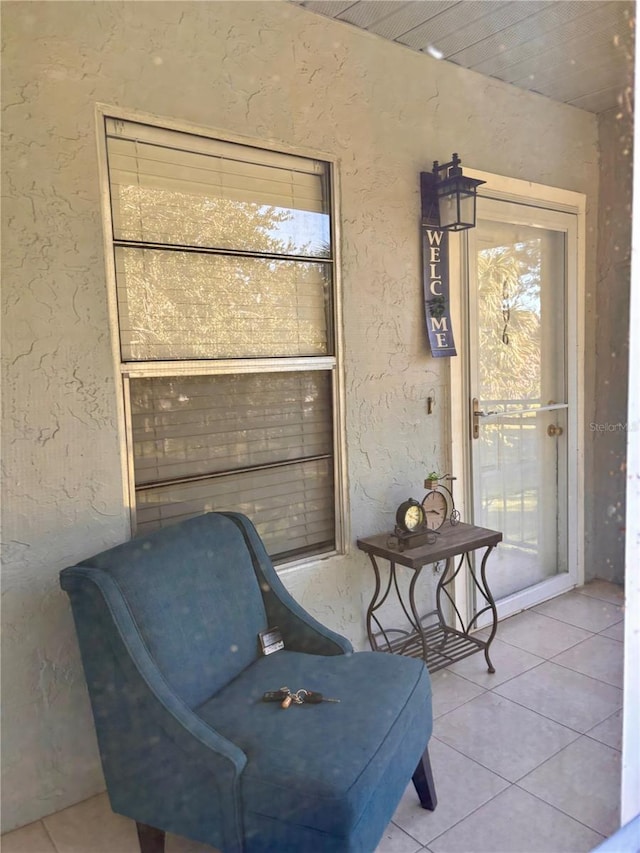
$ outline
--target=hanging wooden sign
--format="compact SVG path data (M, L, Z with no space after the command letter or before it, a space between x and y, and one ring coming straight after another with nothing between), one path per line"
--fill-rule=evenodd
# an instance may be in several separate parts
M437 229L422 226L423 278L426 322L432 357L448 357L457 356L451 323L450 310L449 283L448 233Z

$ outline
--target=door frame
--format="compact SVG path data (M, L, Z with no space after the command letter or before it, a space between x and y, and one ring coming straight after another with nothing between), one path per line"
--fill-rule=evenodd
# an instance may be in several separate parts
M586 251L586 198L584 194L466 168L464 173L486 182L477 193L481 197L576 215L577 237L575 272L567 286L567 400L573 412L573 440L568 449L569 480L568 487L575 500L570 500L571 516L568 520L569 551L568 574L558 575L545 582L544 592L535 586L504 599L498 605L498 618L505 618L545 599L551 598L584 583L584 309ZM461 234L450 234L450 293L452 326L457 330L458 356L449 360L450 404L450 443L449 452L452 471L457 478L454 482L454 498L463 518L470 517L472 488L469 436L470 423L467 373L469 332L463 295L468 285L466 270L466 241ZM466 580L460 573L455 582L455 600L461 613L470 619L473 602Z

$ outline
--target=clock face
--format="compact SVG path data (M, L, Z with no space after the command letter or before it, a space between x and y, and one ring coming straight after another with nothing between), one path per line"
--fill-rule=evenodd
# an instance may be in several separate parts
M422 504L425 515L425 523L428 528L434 530L440 528L446 519L447 515L447 501L445 495L438 491L431 491L426 494Z
M425 521L425 514L422 506L416 501L411 499L401 504L397 511L396 518L397 525L406 532L412 532L424 525Z

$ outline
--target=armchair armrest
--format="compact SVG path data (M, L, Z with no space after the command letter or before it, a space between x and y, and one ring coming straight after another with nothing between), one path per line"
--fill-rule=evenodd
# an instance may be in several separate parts
M176 747L185 757L185 766L194 764L207 770L215 781L220 813L224 820L225 849L241 849L242 827L239 787L239 779L248 759L243 751L196 715L173 690L156 665L147 648L116 581L100 569L77 566L60 572L61 586L70 595L80 639L95 628L92 622L96 614L96 604L107 618L101 627L102 636L108 636L108 644L127 685L128 700L148 721L149 730L164 733L171 748ZM81 642L83 662L89 686L101 751L107 752L98 721L102 711L98 697L102 688L94 689L101 679L101 663L91 659L91 642ZM86 597L89 592L88 583L99 596L88 616L83 618L82 611L87 609ZM110 796L117 801L117 791L109 787ZM149 823L164 829L161 823L150 818ZM109 770L105 766L105 773L109 784ZM145 719L139 723L144 728ZM114 724L109 719L106 726ZM82 595L86 601L79 602Z
M327 655L348 654L353 652L353 647L348 639L323 625L300 606L287 590L277 574L251 521L243 515L231 512L220 513L234 522L242 534L252 559L254 568L262 593L269 622L272 627L277 625L282 633L285 647L292 651L298 651L313 654Z

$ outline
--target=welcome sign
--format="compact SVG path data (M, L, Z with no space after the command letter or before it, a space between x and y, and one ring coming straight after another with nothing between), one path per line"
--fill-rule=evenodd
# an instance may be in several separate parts
M454 340L450 314L448 236L447 232L423 226L422 231L424 302L426 322L432 357L449 357L457 355Z

